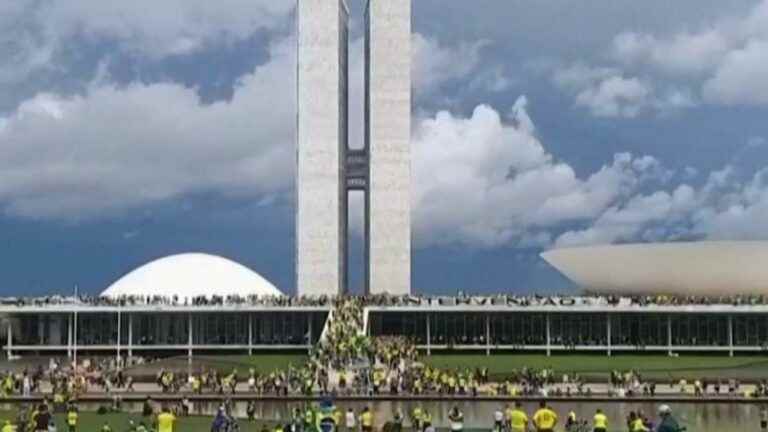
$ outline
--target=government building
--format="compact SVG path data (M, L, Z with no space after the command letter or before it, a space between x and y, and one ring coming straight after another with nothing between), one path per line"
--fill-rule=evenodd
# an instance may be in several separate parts
M727 354L768 351L768 265L768 242L699 242L593 247L556 250L544 253L542 257L580 285L583 293L551 296L502 294L467 296L363 296L364 331L372 336L394 335L411 337L425 354L446 350L488 353L503 351L554 353L568 352L623 353L662 353L707 352ZM202 254L181 254L151 262L125 275L97 297L2 298L0 312L4 328L4 348L9 357L37 354L76 355L80 353L128 356L143 354L161 355L234 352L251 353L256 350L308 350L322 336L332 305L332 297L316 296L285 297L276 287L250 269L221 257Z

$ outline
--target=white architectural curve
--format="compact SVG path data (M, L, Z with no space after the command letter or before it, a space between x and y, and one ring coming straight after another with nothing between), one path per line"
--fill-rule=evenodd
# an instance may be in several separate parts
M542 253L542 258L586 291L598 293L634 294L663 294L717 296L736 294L768 294L768 242L749 241L697 242L594 246L557 249Z
M176 297L181 300L204 296L209 298L215 295L224 297L234 295L245 297L254 295L259 296L282 296L281 292L271 283L255 272L240 264L222 257L200 253L186 253L162 258L144 265L125 275L100 294L102 296L115 298L123 296L155 296Z

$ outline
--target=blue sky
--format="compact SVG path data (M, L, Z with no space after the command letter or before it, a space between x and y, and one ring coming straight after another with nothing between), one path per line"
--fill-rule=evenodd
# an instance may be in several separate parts
M768 0L675 1L479 0L416 0L414 6L414 198L414 287L420 293L565 291L574 288L537 257L543 249L588 244L715 239L768 239L768 32ZM94 293L138 265L172 253L199 251L220 254L248 265L287 291L293 290L293 198L295 106L293 2L278 0L143 0L114 4L91 0L24 0L0 3L0 183L0 291L5 294L69 292L74 284ZM361 107L361 1L349 0L353 15L351 105ZM360 142L361 114L351 115L351 142ZM360 257L353 258L353 285L360 286Z

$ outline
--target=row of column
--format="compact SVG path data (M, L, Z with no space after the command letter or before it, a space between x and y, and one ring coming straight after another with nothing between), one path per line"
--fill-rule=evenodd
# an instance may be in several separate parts
M546 356L551 356L552 349L551 338L551 324L550 315L548 312L545 316L546 346L545 344ZM734 356L733 328L733 319L732 315L727 315L729 356ZM667 342L668 354L672 355L673 351L672 316L667 314ZM606 320L607 347L607 355L612 356L612 321L609 315ZM426 351L427 355L431 355L431 325L430 314L426 314ZM490 355L491 348L490 335L490 315L486 314L485 319L486 346L485 349L486 355Z
M73 312L68 316L67 337L67 356L77 362L78 346L77 342L78 330L78 325L77 312ZM194 338L193 329L194 329L192 313L188 313L188 330L187 353L190 363L193 354ZM117 311L117 340L115 348L116 357L119 363L121 358L122 346L121 347L122 323L122 314L120 310ZM7 337L6 350L8 358L13 357L13 320L9 317L7 324ZM133 355L133 314L128 314L128 342L127 353L130 359ZM253 337L253 313L248 313L248 354L252 355L254 350ZM313 336L313 315L307 321L307 330L309 350L311 350L311 344Z

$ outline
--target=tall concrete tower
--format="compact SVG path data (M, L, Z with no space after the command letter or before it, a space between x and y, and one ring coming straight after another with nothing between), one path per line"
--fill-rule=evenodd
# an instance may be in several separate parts
M348 11L344 0L298 0L298 23L297 214L296 218L297 272L297 290L300 295L339 294L346 290L348 191L357 190L365 193L365 257L366 291L371 293L408 294L411 289L410 166L411 77L411 0L368 0L365 11L366 30L365 47L365 145L362 150L350 150L347 145L348 95L348 46L347 33Z
M348 10L344 0L298 0L297 10L298 26L298 59L297 86L298 106L297 129L297 176L296 255L297 290L300 295L339 294L344 290L346 277L347 213L345 162L347 145L348 65Z
M366 196L366 252L368 291L372 293L409 294L411 289L411 250L410 191L411 75L411 0L368 0L366 10L365 66L365 133L369 162L368 190Z

